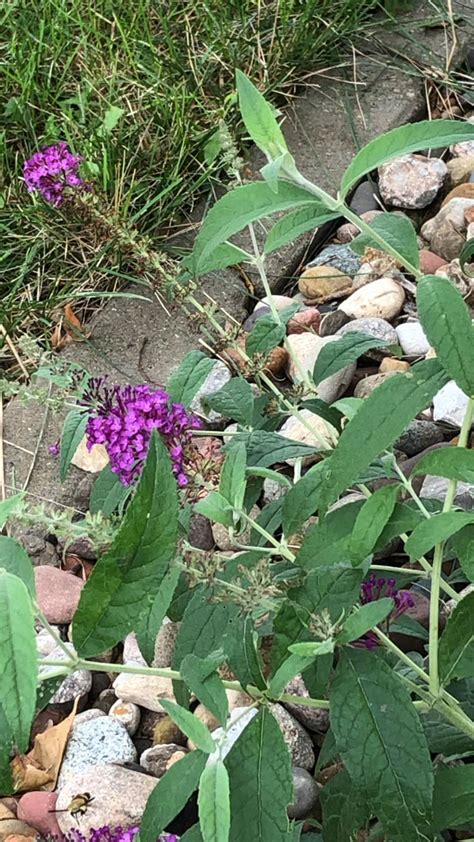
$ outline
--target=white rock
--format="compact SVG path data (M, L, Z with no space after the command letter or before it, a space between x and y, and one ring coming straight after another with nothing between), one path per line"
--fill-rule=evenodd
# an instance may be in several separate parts
M87 438L84 436L81 440L71 461L74 466L86 472L95 473L102 471L109 462L109 457L103 444L95 444L89 451L86 444Z
M229 720L231 724L226 733L221 727L214 730L212 735L214 740L219 743L220 749L209 755L208 764L209 766L219 758L224 759L227 755L248 724L257 714L256 708L237 707L231 712Z
M280 295L272 295L272 300L275 307L277 311L281 311L291 306L295 303L293 299L288 296ZM260 301L258 301L254 309L254 313L255 312L264 307L268 307L270 306L268 297L264 296Z
M152 676L136 674L120 673L114 682L113 687L116 693L117 697L124 701L131 702L152 711L158 712L162 712L163 709L160 703L160 699L166 699L175 702L172 684L172 680L156 676Z
M51 700L51 704L62 704L74 700L77 696L81 697L86 695L90 691L92 684L92 675L89 670L81 669L68 674ZM62 648L58 646L47 655L49 659L62 661L65 657L65 654ZM48 673L54 671L55 666L45 666L40 668L40 674L48 677ZM65 645L69 651L73 654L75 653L74 646L66 641Z
M473 139L455 144L450 147L450 151L454 158L465 156L470 156L474 155L474 129L473 131ZM472 124L474 123L474 116L470 116L467 121Z
M445 478L427 475L424 480L420 492L420 497L424 498L433 499L444 501L449 485L449 480ZM466 495L474 502L474 485L464 482L457 482L456 496L454 501L455 505L460 505L462 496ZM468 508L472 509L472 505Z
M220 390L231 378L231 373L228 367L222 361L217 360L212 369L194 397L190 406L191 411L205 418L210 422L215 422L221 420L222 416L214 410L208 410L204 405L206 398Z
M422 327L419 321L402 323L395 328L398 338L399 343L405 355L411 357L416 357L423 356L429 351L430 346Z
M392 319L401 312L405 299L405 293L402 287L395 281L389 278L381 278L363 286L342 302L339 308L349 316L355 319L371 317L377 317L388 320Z
M280 483L273 479L265 478L263 485L263 502L265 503L274 502L282 498L288 492L288 487Z
M303 379L302 372L307 372L312 377L314 366L321 350L326 345L339 339L338 335L331 335L323 337L308 333L306 334L295 334L287 337L287 346L293 353L289 356L288 375L295 384L301 383ZM355 371L355 364L351 364L322 381L317 388L318 397L330 404L339 398L346 390L351 381ZM300 365L296 365L292 357L294 355Z
M139 648L138 642L135 633L132 632L127 635L124 641L123 650L123 664L130 665L147 666L146 662Z
M126 729L130 736L133 736L136 732L140 723L141 713L140 708L136 704L129 702L125 702L121 699L118 699L111 707L108 715L119 722Z
M47 629L41 629L36 636L36 643L38 655L43 658L47 658L56 647L56 640L52 637ZM59 635L59 630L53 626L57 632Z
M328 449L336 443L338 435L336 430L329 422L307 409L301 409L300 414L315 432L311 432L299 419L292 416L288 418L278 432L286 438L301 443L316 447L320 450ZM315 461L317 457L316 454L303 457L303 464L308 465ZM295 458L290 458L284 461L290 465L295 465Z
M60 789L69 773L81 771L98 763L112 763L123 764L127 762L133 762L137 760L137 753L131 738L122 724L108 716L104 716L83 721L72 730L62 763L58 785Z
M440 158L427 158L421 155L413 154L407 154L392 160L378 168L379 178L379 188L382 198L386 203L399 208L416 209L424 208L432 202L441 188L447 175L448 171L445 163Z
M468 398L464 392L460 389L454 381L450 381L433 397L433 421L443 421L459 428L461 427L468 403Z

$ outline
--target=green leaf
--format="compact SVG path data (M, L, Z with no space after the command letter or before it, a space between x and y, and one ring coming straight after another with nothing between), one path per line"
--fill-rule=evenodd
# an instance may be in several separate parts
M228 500L219 492L211 491L206 497L202 499L195 505L194 510L208 518L209 520L218 522L225 526L233 526L232 509Z
M387 132L371 141L360 150L344 173L341 184L341 194L344 199L355 184L364 176L384 163L402 155L422 149L429 149L474 139L474 127L464 122L445 121L441 120L421 121L411 124L406 124Z
M93 514L100 512L106 517L110 517L130 493L130 489L123 485L118 478L116 474L112 472L110 465L106 465L97 478L92 489L90 501L90 512Z
M406 216L395 212L391 213L386 212L379 215L370 223L370 227L378 234L394 249L414 268L419 269L419 253L416 230L411 220ZM373 248L380 249L380 244L369 235L364 232L357 236L351 243L351 247L358 255L363 255L366 248Z
M294 644L294 647L302 647L311 646L312 648L310 655L292 653L278 668L269 683L269 694L271 698L278 699L290 681L312 663L314 656L314 650L318 643L301 643L299 644Z
M9 795L14 793L14 788L10 760L14 742L12 732L4 711L0 703L0 792L4 795Z
M248 335L246 339L246 350L250 357L258 353L265 354L269 352L281 343L286 334L286 330L285 325L280 322L275 321L273 315L269 314L258 319L252 331Z
M474 591L464 597L457 605L447 623L439 643L439 673L443 685L448 685L454 678L469 678L474 677Z
M103 121L99 130L100 136L108 135L112 132L119 122L125 112L122 108L113 105L109 107L105 113Z
M32 600L34 600L36 595L34 572L31 560L19 542L11 537L0 535L0 567L15 576L21 579L26 587Z
M135 493L128 507L119 530L106 554L100 558L83 590L73 623L73 639L75 647L81 657L91 657L114 645L133 629L156 595L175 553L178 527L178 504L176 484L167 450L155 430L151 439L147 458Z
M434 475L456 480L474 483L474 451L461 447L447 447L426 453L417 463L411 473L411 477L423 474Z
M224 644L224 648L230 668L244 689L249 685L254 686L261 690L266 689L266 683L263 677L261 658L255 644L252 619L247 615L236 619L231 634L227 635Z
M304 621L305 617L305 612L300 609L296 604L292 603L289 599L285 599L281 604L275 617L273 623L273 637L271 653L271 668L272 674L275 674L288 657L289 646L297 642L305 642L311 640L312 636Z
M355 566L361 563L373 551L378 539L391 516L394 510L401 486L396 484L381 487L372 494L364 503L357 517L349 544L351 562Z
M381 822L387 837L394 842L418 842L422 838L430 839L433 776L430 756L419 718L401 678L377 654L353 648L342 650L332 683L331 702L331 725L338 749L353 785L367 801Z
M269 185L262 180L236 188L219 199L207 214L194 245L194 270L197 275L202 274L202 269L215 249L252 222L278 212L301 206L313 204L317 199L309 192L286 181L278 182L278 194L274 193Z
M331 512L321 519L308 530L296 558L296 564L307 570L313 570L318 567L328 567L345 561L349 555L349 547L352 531L363 502L356 501L347 504Z
M474 582L474 525L471 524L463 528L453 536L452 544L460 563L463 572L468 580Z
M230 829L230 804L229 781L227 770L222 760L217 760L205 768L200 778L198 799L199 821L203 842L228 842Z
M287 151L287 143L274 115L274 110L246 75L237 68L236 73L236 81L239 100L239 109L246 128L252 140L270 159L278 157L281 153Z
M224 416L244 425L252 426L254 407L254 396L250 385L247 381L240 377L234 377L223 386L219 391L207 397L206 401L210 407Z
M417 301L419 316L430 345L434 348L441 364L448 374L467 395L474 395L474 333L469 312L460 293L448 279L443 277L427 276L419 281L417 287Z
M208 755L198 750L194 750L173 764L159 781L149 797L140 824L139 842L155 842L171 821L183 808L198 785L200 777L206 765Z
M216 248L203 263L201 267L201 274L205 274L239 264L243 262L254 262L253 255L238 247L230 243L225 243ZM187 269L192 276L194 269L193 255L191 254L183 258L181 262L185 269Z
M344 429L333 453L325 463L327 467L325 486L321 498L321 504L325 508L338 498L340 494L358 478L366 467L401 434L411 420L430 403L433 397L449 379L435 358L415 364L409 372L395 375L378 386L366 400L357 413Z
M288 477L278 471L267 468L260 468L252 467L246 469L247 476L252 476L266 478L273 480L285 488L292 488L292 484Z
M226 723L228 712L228 701L224 686L216 671L216 661L211 658L200 658L191 654L184 657L180 664L180 673L183 680L200 701L216 718L222 726Z
M60 447L60 476L61 482L64 482L72 459L80 443L84 436L88 418L87 413L82 409L72 409L67 415L65 419L61 436Z
M243 433L232 437L231 441L223 447L225 451L229 451L240 442L244 442L247 449L247 463L249 467L268 467L276 463L283 462L289 458L302 457L318 452L319 448L292 441L276 433L257 430L250 433Z
M267 164L263 166L260 170L262 177L268 184L276 195L278 192L279 178L283 167L294 164L294 160L289 152L285 152L272 160L269 160Z
M230 842L242 842L243 838L260 842L288 842L289 824L286 809L292 800L293 794L291 764L289 753L278 725L268 709L262 708L246 727L227 756L225 762L229 775L231 799L231 821Z
M282 499L271 501L264 506L257 517L255 522L273 536L277 530L281 527L282 511ZM265 536L260 533L256 528L252 527L250 542L251 546L259 546L264 547L270 545Z
M323 655L330 654L334 652L335 643L333 639L326 639L328 640L296 643L289 646L289 651L299 656L306 657L317 657Z
M356 332L349 332L336 340L325 345L321 350L316 361L313 374L313 379L316 385L320 383L328 377L355 361L368 350L386 346L387 342L364 333Z
M269 232L266 239L264 247L264 253L268 254L293 241L302 234L319 226L332 219L337 218L338 214L329 210L321 203L315 201L312 206L300 208L289 213L275 223Z
M210 602L212 591L208 588L197 590L186 608L176 642L173 658L173 668L179 668L181 662L186 655L193 654L201 658L206 658L211 653L222 647L224 636L232 627L238 612L237 606L227 604Z
M288 537L297 532L300 527L306 522L309 517L315 514L318 508L320 495L326 472L324 462L320 462L309 469L286 494L283 500L283 525L284 533Z
M425 518L418 508L412 507L408 504L404 503L396 503L393 513L381 534L374 548L375 552L379 551L389 543L394 538L411 531Z
M219 492L229 503L236 510L241 510L245 494L246 482L246 451L244 443L241 442L227 454L221 471L221 475L219 485Z
M435 710L431 710L421 715L421 720L431 753L441 753L446 757L452 755L467 753L474 754L474 739L448 722L441 713ZM474 679L464 679L459 681L452 682L449 686L449 693L458 700L463 711L470 719L474 719Z
M390 598L382 598L370 603L358 607L345 621L343 625L343 629L336 639L339 644L345 644L358 639L371 629L375 627L390 614L394 607L394 601Z
M457 511L453 511L436 514L429 519L424 519L412 532L405 544L405 551L412 559L417 559L424 555L437 544L442 542L460 530L467 525L474 523L474 514Z
M474 764L447 768L438 768L435 778L433 803L434 811L434 829L438 831L456 828L474 823L474 801L473 797L474 787Z
M154 658L156 638L161 628L162 624L172 600L178 581L180 574L180 570L178 566L170 568L163 578L160 584L157 592L150 606L141 616L136 627L136 636L140 650L147 663L150 665Z
M166 390L169 394L172 401L184 404L188 409L193 399L200 388L203 384L215 365L216 361L199 351L190 351L183 359L179 367L170 377L167 383Z
M159 701L164 709L182 732L193 742L198 749L209 754L213 752L216 747L213 739L206 725L202 722L189 711L177 704L168 700L164 699Z
M35 716L45 708L49 704L63 682L65 678L64 674L59 676L53 676L43 680L38 684L36 697Z
M0 501L0 528L1 530L4 526L13 515L13 518L25 496L24 492L21 492L13 496L8 497L4 500Z
M14 740L20 752L25 752L29 743L31 725L35 711L37 672L36 641L34 627L34 617L30 596L24 582L18 577L0 568L0 704Z
M473 263L474 255L474 238L470 238L470 239L466 241L459 257L460 265L461 270L469 277L474 277L474 273L467 268L469 264Z
M356 836L357 832L365 827L370 817L370 810L364 797L353 785L347 772L343 770L325 784L320 793L323 816L323 842L351 842Z
M308 573L303 584L297 588L291 589L288 593L289 598L306 610L308 614L317 615L324 611L328 612L332 622L336 622L340 617L343 611L348 612L359 599L360 586L363 578L363 570L340 566L327 567L321 566Z

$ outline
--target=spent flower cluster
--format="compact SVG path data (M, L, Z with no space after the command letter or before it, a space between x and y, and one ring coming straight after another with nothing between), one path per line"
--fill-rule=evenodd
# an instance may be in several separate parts
M59 207L62 203L68 190L84 187L84 181L79 174L79 167L82 160L81 156L74 155L63 140L32 155L24 164L23 173L24 179L29 192L39 192L44 200L55 207Z
M147 453L152 432L155 428L161 435L170 455L173 470L180 488L188 484L188 478L185 472L186 447L190 443L193 431L202 427L201 421L186 410L182 404L172 402L167 392L161 389L153 389L146 385L106 387L104 378L90 379L81 401L91 412L86 429L87 445L89 450L96 444L104 445L109 456L111 469L125 486L132 484L140 475Z

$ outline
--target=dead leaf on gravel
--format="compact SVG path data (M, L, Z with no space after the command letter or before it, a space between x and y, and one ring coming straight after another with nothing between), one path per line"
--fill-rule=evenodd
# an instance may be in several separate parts
M62 350L64 347L72 342L80 342L89 338L90 334L86 332L84 326L81 321L75 313L71 304L66 304L52 335L51 341L52 347L56 350Z
M79 699L76 699L71 713L66 719L42 732L35 737L33 749L26 755L18 755L11 761L11 766L15 790L24 792L41 789L48 791L54 790L71 729L74 720Z

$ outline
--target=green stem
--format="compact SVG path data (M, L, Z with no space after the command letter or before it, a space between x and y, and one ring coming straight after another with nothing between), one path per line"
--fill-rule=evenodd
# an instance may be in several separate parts
M420 667L407 655L386 635L376 626L373 630L377 636L388 650L392 651L400 660L412 669L424 682L429 683L429 677L421 667Z
M59 634L53 627L49 622L43 612L35 605L35 613L37 618L43 626L48 632L55 642L57 647L61 649L66 656L71 660L74 660L71 657L71 651L66 644L61 638Z
M259 524L243 511L238 511L238 515L244 519L248 523L280 552L278 553L293 563L296 557L289 549L276 539Z
M393 467L399 478L403 486L415 503L426 519L430 519L431 515L424 505L419 497L414 490L410 481L404 474L394 459Z
M430 578L429 573L423 570L413 570L406 568L385 565L371 564L370 567L371 570L377 570L386 572L390 572L400 574L405 574L416 577L428 579Z
M440 689L438 649L439 625L439 610L440 588L442 580L442 569L444 542L440 542L435 548L433 558L430 603L429 636L429 661L430 691L435 698L439 696ZM468 402L461 429L458 442L458 447L466 447L474 415L474 400L471 396ZM450 480L447 491L442 511L445 513L451 510L456 493L457 485L457 480Z

